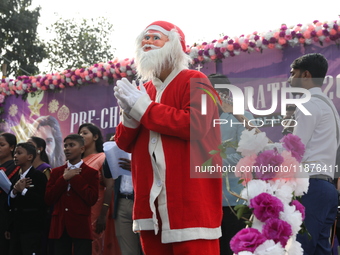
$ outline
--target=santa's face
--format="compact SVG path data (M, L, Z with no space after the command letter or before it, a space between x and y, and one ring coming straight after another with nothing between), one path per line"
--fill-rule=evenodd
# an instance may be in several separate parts
M142 42L142 48L144 52L146 52L155 49L159 49L163 47L168 40L169 42L168 36L167 36L161 32L154 30L148 30L145 34L143 39Z

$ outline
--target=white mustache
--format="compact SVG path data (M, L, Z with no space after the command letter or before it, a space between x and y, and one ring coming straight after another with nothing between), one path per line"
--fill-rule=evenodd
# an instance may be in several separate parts
M145 44L142 48L143 51L145 48L157 49L160 49L162 47L158 47L154 45L149 44Z

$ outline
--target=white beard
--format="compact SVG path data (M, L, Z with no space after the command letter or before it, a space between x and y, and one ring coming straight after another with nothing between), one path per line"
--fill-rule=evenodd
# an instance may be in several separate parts
M144 80L151 80L155 77L159 77L161 72L164 68L171 67L171 59L173 59L173 54L171 50L171 42L167 41L162 48L156 49L152 49L144 53L143 47L139 47L136 52L136 56L135 60L137 68L137 72L140 77Z

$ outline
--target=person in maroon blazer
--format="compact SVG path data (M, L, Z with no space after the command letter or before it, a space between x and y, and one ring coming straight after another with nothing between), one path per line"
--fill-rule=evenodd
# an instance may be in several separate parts
M64 150L67 161L68 160L67 164L56 168L52 169L51 175L46 187L45 200L47 204L54 207L49 235L49 239L54 239L55 255L72 255L72 249L75 255L91 255L92 250L91 221L91 208L96 202L98 198L98 187L99 183L98 176L98 171L83 163L81 156L85 149L83 137L77 134L70 134L64 140Z

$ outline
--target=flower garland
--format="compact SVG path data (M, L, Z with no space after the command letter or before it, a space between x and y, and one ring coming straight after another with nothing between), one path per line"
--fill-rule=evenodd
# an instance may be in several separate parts
M246 36L234 37L225 36L218 40L214 40L209 43L205 42L201 44L188 45L186 51L192 60L192 65L213 61L220 61L225 58L239 55L242 52L251 52L256 51L261 52L265 49L281 49L290 45L293 47L299 44L311 44L317 42L321 44L334 42L339 45L340 43L340 19L330 22L326 22L322 23L317 20L310 24L304 25L299 24L293 27L289 28L284 24L278 29L264 33L255 32ZM129 77L134 78L136 71L136 67L133 59L126 58L122 60L116 59L107 63L98 63L89 67L84 67L79 69L75 68L56 73L34 76L20 76L15 79L6 78L0 79L0 92L3 96L16 95L24 95L28 93L43 90L58 90L66 88L64 87L82 86L86 84L98 83L102 80L120 79L124 77ZM0 97L0 115L3 108Z
M250 209L253 217L251 226L240 231L231 239L230 246L234 253L240 255L267 255L271 254L282 255L286 254L299 255L304 253L300 243L296 241L296 236L300 230L305 216L304 206L296 199L307 192L309 183L307 173L300 171L300 164L305 148L300 139L296 135L289 134L281 139L280 143L268 144L268 140L264 133L255 134L255 130L245 130L242 134L238 149L244 157L240 160L236 166L236 176L243 180L245 187L241 193L241 197L247 201L247 205L241 205L234 207L238 212L239 217L245 209Z

